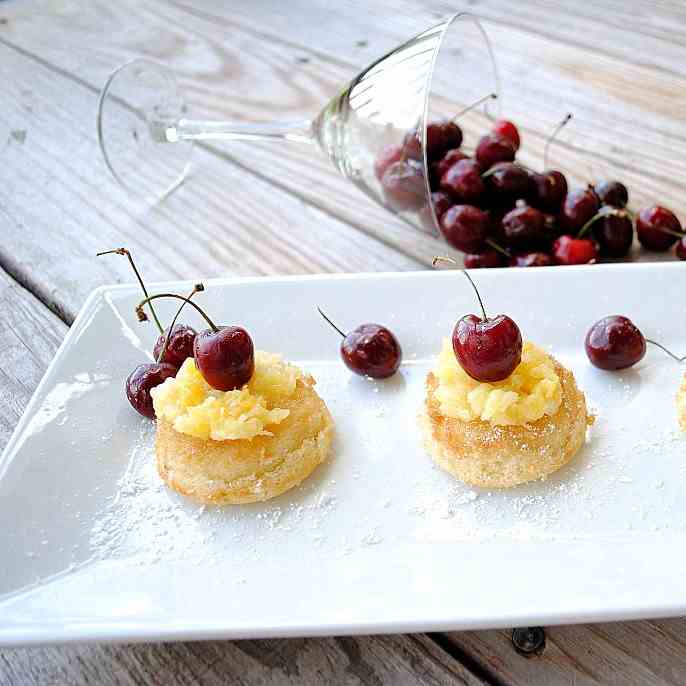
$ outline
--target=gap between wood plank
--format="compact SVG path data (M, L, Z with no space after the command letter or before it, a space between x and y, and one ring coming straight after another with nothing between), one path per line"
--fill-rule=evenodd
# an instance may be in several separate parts
M478 678L491 686L508 686L508 684L488 669L477 659L451 641L447 635L443 633L430 632L426 634L428 638L436 644L440 649L449 654L452 658L461 663L464 667Z
M61 306L59 302L48 293L40 284L36 283L30 275L30 271L25 272L21 269L21 265L13 261L10 253L0 249L0 269L3 271L14 281L46 307L62 321L70 327L75 318Z

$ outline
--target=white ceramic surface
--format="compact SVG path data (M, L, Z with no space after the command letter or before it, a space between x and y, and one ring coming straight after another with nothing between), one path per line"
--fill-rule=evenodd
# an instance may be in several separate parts
M133 286L100 288L90 297L41 384L0 461L0 645L73 640L133 640L314 635L496 627L686 614L686 446L677 426L674 399L684 368L653 348L634 370L612 374L591 368L582 349L587 326L604 314L626 313L650 336L686 354L686 324L680 308L686 285L686 267L680 263L521 270L483 270L473 273L490 313L506 312L518 321L525 336L547 347L573 370L598 417L588 443L573 464L545 482L501 492L467 488L434 467L422 449L416 419L423 401L423 378L458 316L478 309L468 282L457 272L436 272L212 281L198 298L220 323L241 323L252 332L257 348L280 352L313 373L338 425L335 456L298 489L266 504L205 509L165 489L154 472L153 425L132 412L122 392L123 379L136 364L148 358L155 334L152 324L138 324L133 310L140 294ZM391 326L403 345L405 360L398 377L382 383L353 377L338 359L338 338L316 313L319 304L345 329L372 320ZM188 290L189 284L169 284L164 289ZM166 319L175 305L159 306Z

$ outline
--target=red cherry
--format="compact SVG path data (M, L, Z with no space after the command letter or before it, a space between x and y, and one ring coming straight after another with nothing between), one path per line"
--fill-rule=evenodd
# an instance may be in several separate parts
M362 324L352 331L346 334L318 307L319 313L330 326L342 336L340 351L341 357L348 368L353 372L359 375L379 379L387 378L393 375L398 369L402 360L402 350L396 337L387 327L372 323Z
M532 205L542 211L550 213L557 213L560 209L567 195L568 187L565 176L560 172L556 170L551 170L540 173L531 173L531 184L532 190L529 198Z
M208 329L197 334L194 345L194 356L197 367L209 385L220 391L229 391L238 389L250 381L254 371L254 349L252 339L246 330L240 327L233 326L217 327L217 330Z
M483 198L486 188L483 180L481 177L481 170L478 164L474 160L468 159L464 159L453 164L442 176L440 182L441 189L450 195L458 202L470 204L478 201Z
M576 234L598 211L600 204L597 196L591 187L584 189L577 189L570 192L566 197L559 215L559 219L560 225L565 232L572 234Z
M378 154L374 163L374 172L377 179L381 181L384 174L388 167L402 159L402 146L398 144L390 144L381 149L381 150Z
M585 348L588 358L594 366L606 370L615 370L627 368L639 362L644 356L646 352L646 340L641 332L626 316L612 315L599 320L589 329L585 341Z
M526 199L531 193L531 178L529 172L518 164L510 162L502 162L494 164L484 176L491 199L499 205L509 205L520 199Z
M453 204L452 199L444 192L439 191L431 193L431 202L440 225L440 220L443 215ZM434 219L429 205L425 205L418 213L421 224L428 229L433 232L436 227L434 223Z
M447 170L455 163L465 159L469 159L465 153L458 149L453 149L447 151L443 157L433 165L433 172L440 185L440 180Z
M381 181L385 197L391 207L397 211L414 210L420 209L426 203L426 192L423 173L423 166L417 162L408 159L391 164L384 173Z
M502 218L502 225L505 238L508 244L516 246L530 246L538 244L544 241L546 237L546 220L544 215L538 210L523 203L509 212Z
M343 338L340 349L342 358L349 369L358 374L374 378L382 379L392 376L400 366L402 354L400 345L393 333L386 327L371 323L367 323L359 326Z
M683 234L682 227L674 213L662 206L654 206L640 210L636 220L637 237L642 246L649 250L661 252L670 248Z
M159 362L165 362L179 368L187 358L193 357L193 349L196 332L193 328L183 324L175 324L173 328L162 360L160 357L166 339L168 334L168 329L158 337L153 350L153 356Z
M550 266L554 264L551 256L543 252L529 252L514 255L509 262L509 266L516 267L537 267Z
M478 381L487 382L497 382L508 378L520 363L523 343L520 330L512 319L502 314L490 319L483 319L473 314L463 316L457 323L452 336L453 349L458 361L468 375Z
M618 181L604 182L594 185L594 189L599 199L602 204L618 208L624 208L628 203L628 190L625 185Z
M440 223L441 230L448 243L459 250L469 253L481 252L485 247L485 240L488 236L490 225L490 219L487 213L472 205L454 205L443 214Z
M174 377L177 372L177 367L166 363L147 363L138 365L126 379L125 388L126 395L132 407L140 414L151 419L155 418L153 403L150 391L155 387L163 383L166 379Z
M464 254L464 267L469 269L480 268L495 268L504 266L504 256L496 250L490 248L478 253Z
M460 147L463 137L462 131L458 124L449 120L441 120L430 122L427 126L427 156L429 160L435 160L443 156L447 150Z
M457 360L467 374L478 381L487 382L497 382L508 378L520 362L523 344L520 330L512 319L502 314L492 318L487 317L479 292L469 273L463 270L463 274L469 281L475 292L484 317L480 318L473 314L463 316L454 327L452 338L453 350ZM436 257L433 262L434 267L443 260L455 264L454 259Z
M628 254L632 246L634 231L630 215L625 210L617 210L606 214L593 225L593 234L599 245L599 252L602 257L622 257Z
M482 137L477 146L475 154L476 159L484 170L488 169L498 162L512 162L515 158L516 152L516 148L512 141L509 139L497 134L489 134Z
M500 119L495 121L492 127L492 132L510 140L514 145L516 150L520 149L521 141L517 127L511 121Z
M554 241L552 250L556 263L560 265L577 265L590 263L597 259L598 255L598 250L595 241L588 239L580 239L567 235L563 235Z

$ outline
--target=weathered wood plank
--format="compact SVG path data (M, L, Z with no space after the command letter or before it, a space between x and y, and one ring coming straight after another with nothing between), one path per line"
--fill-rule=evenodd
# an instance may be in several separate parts
M143 52L168 63L178 72L196 115L249 120L312 115L368 60L405 39L451 9L441 2L425 6L399 1L390 6L293 2L286 7L269 4L227 6L216 2L173 7L151 0L138 9L140 23L130 28L132 14L123 3L115 7L96 4L50 17L18 16L6 26L0 37L23 46L33 43L58 68L73 69L78 61L79 75L95 89L114 65ZM602 51L574 41L573 23L565 13L555 38L534 32L529 24L505 22L517 12L486 3L504 87L507 114L523 124L525 143L522 160L539 167L546 135L568 109L577 117L554 148L552 160L569 174L575 185L619 174L632 190L634 206L660 201L686 216L686 158L680 153L686 138L681 120L672 113L684 110L686 82L657 63L632 60L633 52L619 41L601 41ZM328 161L297 145L238 144L213 147L224 157L426 263L442 247L439 243L418 238L416 232L397 222L331 171ZM60 36L74 34L73 44L98 15L107 16L108 41L96 32L67 54L62 44L47 38L46 21L60 26ZM667 35L667 21L660 35L641 35L647 52L663 55L663 43L675 64L686 63L686 48L675 42L676 31ZM615 22L620 20L636 13L616 7ZM336 32L320 31L312 27L336 25ZM558 6L552 3L547 10L553 18ZM360 38L369 39L369 45L359 46Z
M66 332L67 326L17 283L0 270L0 451L4 448L22 412Z
M527 686L540 683L549 686L580 686L602 684L626 684L645 686L660 684L677 686L686 683L686 618L666 620L555 627L546 628L547 640L545 652L539 657L524 658L516 654L507 631L460 632L448 634L446 638L477 661L487 674L514 686Z
M0 60L7 75L0 117L0 220L3 224L4 244L0 248L0 264L70 320L90 290L101 283L132 279L124 260L96 260L95 251L124 244L135 253L148 280L234 274L297 273L331 271L367 271L417 268L420 263L363 234L327 213L208 153L198 149L198 169L191 179L162 204L147 210L132 204L122 191L113 185L99 156L92 127L95 93L0 45Z

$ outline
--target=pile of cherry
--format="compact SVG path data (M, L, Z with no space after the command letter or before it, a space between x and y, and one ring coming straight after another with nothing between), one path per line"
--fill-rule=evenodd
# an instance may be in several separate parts
M491 131L480 139L471 158L462 150L463 132L453 120L432 121L426 127L426 150L430 173L431 202L442 233L449 244L465 253L464 264L467 268L513 266L518 267L583 264L595 262L600 258L622 258L630 252L634 236L634 224L639 243L649 251L666 251L676 243L676 256L686 260L686 236L679 221L673 212L661 206L646 207L635 214L627 209L628 189L619 181L608 181L569 191L566 177L558 170L534 171L514 161L521 142L518 129L512 122L500 119L494 123ZM389 206L396 211L416 211L424 225L433 228L434 218L426 199L421 131L413 130L405 136L403 143L385 147L376 159L374 170Z

